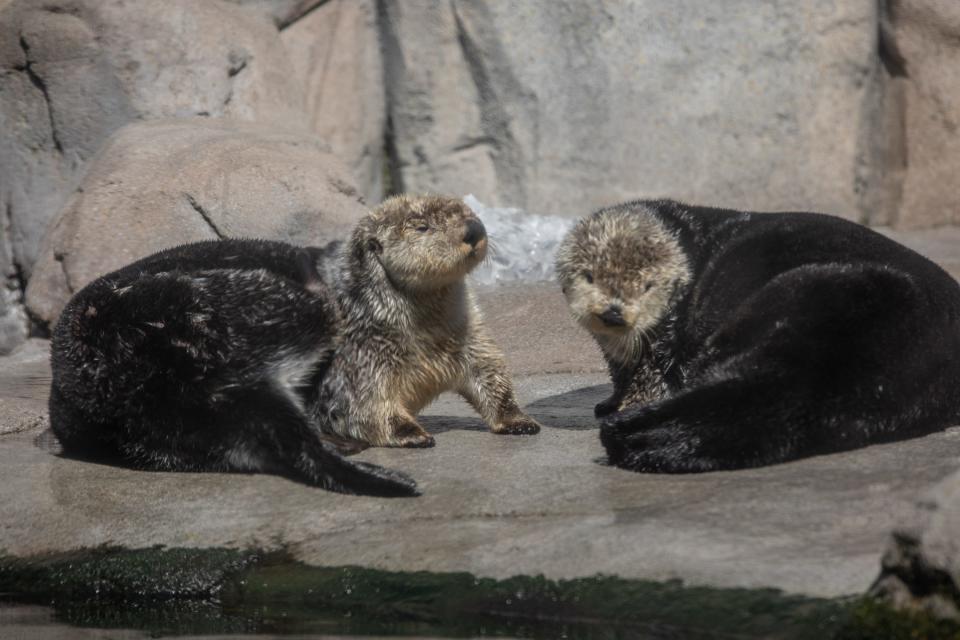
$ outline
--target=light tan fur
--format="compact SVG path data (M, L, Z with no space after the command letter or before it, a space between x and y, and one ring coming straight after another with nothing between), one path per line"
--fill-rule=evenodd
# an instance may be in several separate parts
M650 402L662 396L667 390L662 378L649 357L650 333L667 312L673 292L690 280L690 266L678 240L652 212L643 207L627 205L600 211L580 221L567 235L558 250L556 261L557 274L570 309L577 322L593 335L607 360L615 386L611 409L619 410L635 402ZM611 325L603 320L602 315L610 309L620 309L623 324Z
M344 325L340 345L321 389L321 419L335 433L379 446L432 446L433 438L416 422L416 415L442 392L457 391L475 408L495 433L536 433L540 426L518 408L502 354L488 335L479 310L464 277L486 257L487 237L475 215L460 200L438 197L397 196L388 200L358 223L343 253L338 294ZM470 225L481 230L482 237L471 244L464 239Z

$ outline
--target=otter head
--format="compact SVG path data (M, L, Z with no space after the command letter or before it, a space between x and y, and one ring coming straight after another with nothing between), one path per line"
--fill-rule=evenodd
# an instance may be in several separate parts
M485 258L487 247L487 237L485 228L478 218L461 200L436 196L411 196L403 195L388 199L363 219L355 229L352 242L354 250L374 257L394 285L403 290L428 290L441 288L460 281Z
M604 344L619 344L621 348L633 350L640 346L640 338L664 316L675 288L689 279L689 265L677 239L641 203L602 210L578 222L565 237L557 252L556 269L562 288L572 312L580 324L592 333Z

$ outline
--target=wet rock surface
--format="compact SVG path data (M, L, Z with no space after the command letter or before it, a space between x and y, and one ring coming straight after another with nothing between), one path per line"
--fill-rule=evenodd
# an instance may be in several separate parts
M286 547L295 559L322 566L350 564L392 570L464 571L497 578L523 574L562 578L608 574L626 578L683 579L686 583L727 587L778 587L793 593L826 596L862 593L876 576L879 557L891 527L913 514L912 503L921 490L955 471L960 450L960 428L917 439L758 469L684 476L640 475L604 466L591 407L610 390L587 338L571 326L556 334L565 337L551 343L541 314L509 319L503 308L520 299L537 309L552 309L558 292L548 284L480 296L492 325L512 326L503 342L514 340L510 358L521 402L546 428L537 436L513 437L490 434L477 416L458 398L444 396L424 413L423 423L438 439L433 450L367 450L359 458L406 471L416 477L425 494L418 499L396 500L342 496L312 489L277 477L261 475L149 473L59 457L57 444L43 426L0 437L0 498L6 509L0 525L0 547L15 556L111 544L139 548L160 544L175 547ZM22 367L4 359L3 395L20 379ZM545 354L571 352L570 362L552 362L554 374L535 371ZM589 364L572 373L573 349L581 349Z

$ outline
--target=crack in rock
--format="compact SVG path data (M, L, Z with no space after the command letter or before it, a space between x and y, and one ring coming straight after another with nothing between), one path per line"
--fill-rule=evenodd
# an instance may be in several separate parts
M60 266L64 279L64 281L68 291L71 295L76 292L68 272L65 265L65 254L61 252L54 252L54 259Z
M519 169L525 166L523 159L523 151L513 135L510 126L511 118L496 91L481 48L468 32L456 4L451 0L450 9L455 21L457 40L469 73L478 94L483 135L476 138L491 146L494 169L500 183L513 202L522 204L526 202L526 195Z
M223 234L214 222L208 213L190 193L183 193L184 196L192 208L200 215L217 237L217 238L222 240L226 238L225 234Z
M52 140L56 149L59 153L64 154L64 148L59 138L53 111L53 107L46 82L39 76L33 68L33 64L30 59L29 51L30 47L23 35L21 35L19 41L20 46L24 53L26 61L22 69L27 75L33 85L41 91L46 105L51 131Z

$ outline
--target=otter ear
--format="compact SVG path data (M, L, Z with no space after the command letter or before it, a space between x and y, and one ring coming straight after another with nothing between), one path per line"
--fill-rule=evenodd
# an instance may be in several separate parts
M371 237L366 240L366 249L370 252L378 255L382 253L382 246L380 242L375 238Z

